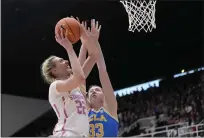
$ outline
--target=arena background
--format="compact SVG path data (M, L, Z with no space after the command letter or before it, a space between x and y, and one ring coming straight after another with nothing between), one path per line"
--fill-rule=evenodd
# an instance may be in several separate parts
M182 69L189 70L202 67L203 63L203 36L204 32L203 11L204 3L201 1L161 1L157 2L156 11L156 20L157 28L151 33L137 32L133 33L128 31L128 17L122 4L117 1L90 1L80 0L82 1L52 0L48 1L44 0L39 1L11 0L2 0L2 94L2 136L34 136L43 129L56 123L52 118L55 118L47 100L48 94L48 85L42 81L40 71L40 66L44 59L51 55L56 55L64 58L68 58L65 50L55 42L54 35L54 28L57 21L64 17L71 16L77 16L82 20L97 19L102 26L100 37L100 42L106 62L107 67L114 89L117 90L160 78L171 78L175 74L181 72ZM96 66L91 73L87 80L87 85L95 84L99 84L97 69ZM25 97L35 99L41 99L34 101L18 100L10 99L12 96ZM13 125L21 123L15 121L26 118L31 118L22 125ZM80 47L80 41L74 47L78 54ZM16 127L11 131L10 127ZM35 120L38 116L40 120ZM13 117L13 121L8 119ZM46 112L45 116L41 115ZM27 107L22 106L27 104Z

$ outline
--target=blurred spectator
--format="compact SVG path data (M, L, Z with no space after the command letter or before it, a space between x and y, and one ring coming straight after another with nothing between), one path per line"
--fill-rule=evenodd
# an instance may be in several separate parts
M126 101L131 101L125 108L129 110L133 107L137 109L135 112L138 117L141 118L147 117L155 115L157 122L157 127L178 123L180 123L188 121L189 125L192 125L198 123L203 119L204 111L204 92L202 89L201 85L204 81L203 77L202 78L203 80L199 81L199 73L195 74L197 73L178 78L161 82L160 86L159 88L155 87L150 87L147 91L143 92L139 92L135 91L132 95L127 95L124 97L118 97L119 108L124 108L122 104ZM127 121L126 124L125 126L120 126L122 131L126 127L131 125L132 121L128 121L129 116L125 119L119 119L121 124L123 121ZM159 114L167 114L169 119L166 121L159 121ZM142 134L151 132L155 129L151 126ZM131 136L132 135L124 134L127 136ZM133 103L135 105L128 106ZM123 110L120 111L123 112Z

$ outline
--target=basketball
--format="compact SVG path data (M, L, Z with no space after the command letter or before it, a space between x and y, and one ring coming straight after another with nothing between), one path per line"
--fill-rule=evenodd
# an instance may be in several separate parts
M76 19L67 17L68 18L64 18L59 21L58 22L55 27L55 36L57 33L61 33L61 27L63 30L65 35L66 28L68 31L68 33L66 37L67 37L72 44L76 43L80 38L80 24Z

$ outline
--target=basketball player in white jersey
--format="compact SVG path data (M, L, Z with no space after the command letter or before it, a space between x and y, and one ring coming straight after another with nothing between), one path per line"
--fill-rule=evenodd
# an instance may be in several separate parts
M56 56L52 56L45 60L42 65L42 74L46 82L50 84L49 91L49 101L55 112L58 118L58 122L55 127L53 132L53 136L62 137L62 136L66 137L73 136L88 136L89 131L88 112L87 114L86 101L84 95L86 92L84 84L87 77L94 65L96 61L97 54L99 53L94 42L92 41L86 33L86 31L81 25L81 41L83 45L88 49L89 55L82 67L78 60L75 52L71 43L65 36L63 32L63 26L61 29L61 33L56 35L56 40L60 45L64 47L68 54L70 62L72 68L70 68L68 61ZM66 35L68 32L66 29Z

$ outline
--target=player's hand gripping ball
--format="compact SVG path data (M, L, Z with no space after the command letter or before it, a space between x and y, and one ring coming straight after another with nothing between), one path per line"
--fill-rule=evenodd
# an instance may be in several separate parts
M58 22L55 27L55 35L61 33L61 30L63 30L64 35L66 35L65 32L67 28L68 31L67 36L66 36L71 43L73 44L77 42L80 38L81 34L80 35L81 30L79 29L81 29L80 24L76 19L67 17L65 18L64 18L59 21Z

